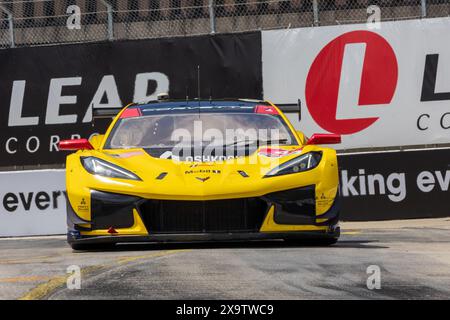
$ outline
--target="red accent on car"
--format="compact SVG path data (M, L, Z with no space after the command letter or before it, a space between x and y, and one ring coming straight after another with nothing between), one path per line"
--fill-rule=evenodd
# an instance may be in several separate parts
M70 140L63 140L59 142L58 146L59 150L90 150L94 149L90 142L86 139L72 139Z
M337 134L321 134L315 133L317 134L314 134L308 139L307 144L310 145L331 144L337 144L341 143L341 135Z
M279 114L278 110L274 107L269 105L257 105L255 108L254 112L260 114L266 114L277 115Z
M302 148L298 148L290 150L283 149L277 148L268 147L264 148L261 148L258 153L258 155L262 155L268 157L281 157L289 155L294 153L299 152L303 149Z
M142 115L141 110L138 108L127 108L121 113L120 117L121 119L123 118L138 117Z
M111 227L106 231L110 234L118 234L118 232L114 229L116 228Z

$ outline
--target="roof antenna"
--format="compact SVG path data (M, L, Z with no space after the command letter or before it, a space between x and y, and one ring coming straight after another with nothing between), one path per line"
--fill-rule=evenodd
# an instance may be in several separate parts
M212 99L212 89L210 86L209 91L210 91L209 100L211 103Z
M198 100L200 100L200 83L201 85L200 78L200 65L198 65L197 68L197 83L198 89L197 87L198 91Z
M188 85L186 84L185 89L185 93L186 101L187 103L189 99L188 92Z

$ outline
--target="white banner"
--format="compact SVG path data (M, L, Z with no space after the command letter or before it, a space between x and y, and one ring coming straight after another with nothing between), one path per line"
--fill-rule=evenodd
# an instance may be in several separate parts
M63 234L67 233L66 220L65 175L65 170L41 170L37 171L0 172L0 197L1 201L0 212L0 237L9 236L18 236L41 235Z
M277 103L296 103L299 98L303 103L302 122L298 123L298 115L289 115L295 126L309 135L318 132L329 132L343 134L343 143L336 148L379 147L450 143L450 18L382 22L377 30L365 24L266 31L262 31L262 47L264 98Z

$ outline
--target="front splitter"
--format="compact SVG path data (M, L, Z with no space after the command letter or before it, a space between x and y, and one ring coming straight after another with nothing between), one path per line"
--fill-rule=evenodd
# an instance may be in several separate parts
M156 234L145 236L122 236L118 235L104 236L87 236L80 238L74 238L72 234L68 234L68 242L71 243L90 244L109 243L121 243L144 242L198 242L221 241L246 240L282 239L321 239L338 238L340 234L340 228L336 227L330 231L300 231L278 232L238 233L206 233L184 234Z

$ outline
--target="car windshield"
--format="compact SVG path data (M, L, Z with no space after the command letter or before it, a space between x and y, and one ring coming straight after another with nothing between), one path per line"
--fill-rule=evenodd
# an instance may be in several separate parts
M111 133L105 146L108 149L147 148L165 148L183 145L190 145L235 146L247 146L251 144L265 145L272 144L288 145L296 143L291 131L281 116L268 114L246 113L203 113L169 114L162 114L119 119Z

